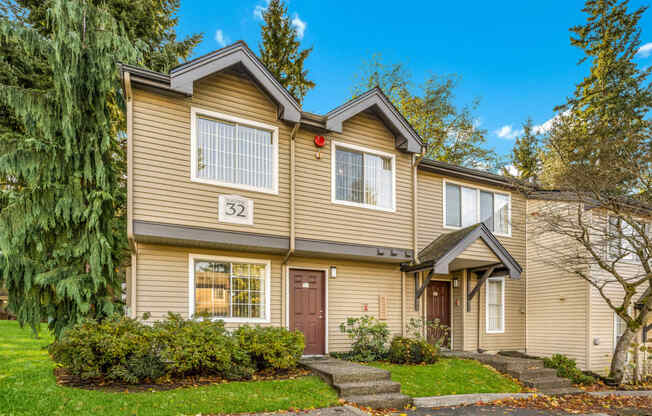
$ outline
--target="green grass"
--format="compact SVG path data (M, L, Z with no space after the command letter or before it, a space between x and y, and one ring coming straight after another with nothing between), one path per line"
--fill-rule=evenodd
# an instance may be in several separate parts
M490 393L517 392L521 391L521 387L511 380L475 361L452 358L442 358L437 363L430 365L399 365L382 362L369 363L370 365L390 371L392 380L400 383L402 393L415 397L422 397L446 395L478 393Z
M21 329L15 321L0 321L0 415L98 415L102 416L119 415L195 415L201 413L234 413L285 410L291 408L327 407L337 403L337 396L334 390L316 377L312 376L292 380L241 382L180 389L161 392L113 393L78 389L58 386L53 375L54 364L44 348L53 340L46 334L41 334L42 339L33 339L29 329Z

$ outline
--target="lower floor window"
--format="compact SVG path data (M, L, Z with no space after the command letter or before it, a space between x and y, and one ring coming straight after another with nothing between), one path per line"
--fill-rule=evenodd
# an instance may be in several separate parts
M488 333L495 333L504 332L504 279L500 278L491 278L487 280L486 297L486 308L487 330Z
M239 320L257 320L266 319L267 293L266 283L268 278L269 263L260 263L206 259L198 257L193 259L194 308L191 312L193 316Z

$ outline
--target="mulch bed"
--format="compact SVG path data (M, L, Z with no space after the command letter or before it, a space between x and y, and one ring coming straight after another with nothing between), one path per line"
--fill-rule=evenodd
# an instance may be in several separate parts
M586 394L579 395L569 395L557 397L553 397L542 395L524 399L510 399L500 400L489 403L484 403L484 405L489 405L520 408L537 409L551 411L563 411L576 414L585 413L604 413L612 415L652 415L652 401L649 397L635 396L623 396L611 395L604 397L596 397Z
M230 383L230 381L216 376L191 376L183 378L168 379L164 378L140 384L128 384L101 379L84 380L77 376L68 373L66 369L62 368L54 368L54 375L58 385L89 390L98 390L110 392L129 392L162 391L171 390L179 388L194 387L205 385ZM306 376L311 374L310 370L303 368L298 368L294 369L281 371L272 371L266 370L255 373L250 381L276 380L293 379Z

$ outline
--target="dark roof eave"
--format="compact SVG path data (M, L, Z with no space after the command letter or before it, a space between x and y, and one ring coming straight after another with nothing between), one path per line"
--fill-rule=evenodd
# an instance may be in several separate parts
M461 179L465 179L482 182L487 184L516 189L520 186L513 180L504 176L494 174L477 169L469 168L429 159L423 159L419 164L419 169L430 172L455 177Z

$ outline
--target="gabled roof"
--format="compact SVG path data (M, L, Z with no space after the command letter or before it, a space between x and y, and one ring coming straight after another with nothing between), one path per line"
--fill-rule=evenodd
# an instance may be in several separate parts
M516 279L520 278L522 268L519 264L503 246L488 228L482 222L453 232L442 234L422 250L417 257L421 260L420 264L405 267L403 271L411 271L422 270L428 268L433 268L435 273L440 274L449 274L449 264L475 241L480 237L483 241L502 263L508 269L510 277Z
M243 68L250 74L253 79L280 107L280 118L290 122L299 122L301 118L301 108L294 98L276 79L259 60L243 41L239 41L233 44L182 64L172 69L168 75L129 66L123 64L122 71L130 72L138 77L137 82L143 81L151 86L189 96L193 96L193 85L195 81L229 68L236 67Z
M343 128L343 122L364 111L371 110L375 112L385 123L390 130L395 134L396 143L396 147L407 152L420 153L423 145L422 140L406 119L403 116L393 105L380 88L376 87L334 109L326 114L326 129L341 133Z
M269 71L243 41L238 42L192 60L173 68L168 75L128 65L120 65L121 74L130 73L131 81L143 88L154 88L161 93L188 96L192 96L194 91L194 82L210 75L230 68L246 72L258 86L270 96L279 106L279 118L293 123L300 122L306 126L341 133L343 122L364 111L373 111L385 124L394 135L396 148L405 152L421 153L423 145L422 140L409 123L378 87L374 88L336 108L323 116L301 111L300 105Z

